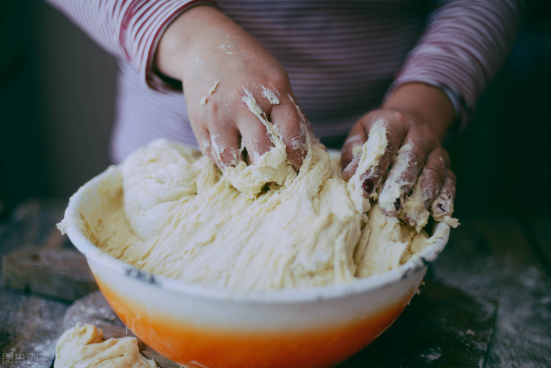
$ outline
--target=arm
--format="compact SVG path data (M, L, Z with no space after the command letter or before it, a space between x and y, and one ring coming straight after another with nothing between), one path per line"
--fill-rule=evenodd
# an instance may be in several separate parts
M474 110L477 100L501 67L515 40L519 26L522 9L522 0L485 0L481 1L461 0L448 0L430 16L430 21L419 43L410 53L402 69L390 89L389 99L393 100L398 87L413 82L419 82L439 88L450 100L462 125L466 124Z
M199 4L209 4L211 1L183 0L131 0L127 1L115 0L46 0L53 6L62 12L102 47L117 58L124 59L140 72L142 82L153 88L161 90L168 87L152 72L152 64L156 47L163 32L172 21L189 8Z
M191 125L203 153L210 156L211 160L221 168L238 165L242 160L252 162L271 149L277 137L281 138L285 145L287 157L295 169L299 169L307 152L308 124L296 103L286 72L277 60L248 33L224 14L213 7L198 6L180 15L168 28L162 37L155 58L155 68L164 75L182 82ZM273 130L272 124L278 128Z
M386 120L388 149L373 172L364 174L364 186L367 196L375 196L376 188L383 186L378 201L381 208L388 216L396 216L419 228L424 226L431 211L435 219L446 221L453 226L457 223L451 218L455 191L455 180L446 151L441 147L440 141L456 119L465 124L472 112L477 99L499 69L514 41L520 17L520 6L514 1L478 1L452 0L435 11L424 34L415 48L411 51L402 70L391 87L386 100L381 108L366 115L354 126L343 148L344 178L349 179L356 170L358 158L353 155L353 148L364 143L368 138L372 125L379 120ZM390 167L385 183L381 181Z
M306 154L308 124L295 102L287 75L282 66L248 33L214 7L197 5L212 5L210 1L184 0L48 0L62 11L103 47L117 57L126 59L140 72L142 82L155 89L170 89L154 71L181 82L184 90L191 124L200 147L220 167L235 165L243 159L251 162L269 150L273 145L262 117L270 117L285 145L288 157L294 168L299 169ZM246 106L244 98L246 94L263 111L259 119Z

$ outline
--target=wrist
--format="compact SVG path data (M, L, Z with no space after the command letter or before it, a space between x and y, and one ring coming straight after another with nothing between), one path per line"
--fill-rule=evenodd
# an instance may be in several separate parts
M191 51L199 38L200 33L205 31L205 24L213 24L211 18L225 17L222 13L215 8L207 4L203 4L191 8L179 15L167 28L161 37L154 58L153 68L164 75L176 80L181 81Z
M400 86L395 89L392 94L383 104L383 108L403 112L421 120L431 128L441 140L444 137L448 129L454 121L456 116L455 109L447 95L441 89L424 83L412 82Z

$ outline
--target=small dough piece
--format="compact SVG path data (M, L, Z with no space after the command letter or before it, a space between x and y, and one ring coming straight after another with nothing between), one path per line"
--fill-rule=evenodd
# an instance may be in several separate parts
M269 102L273 105L277 105L280 103L279 99L273 91L268 88L264 87L266 86L261 86L263 90L262 95L269 100Z
M158 366L154 360L149 360L142 356L139 350L138 340L134 337L113 338L103 341L103 331L92 324L86 324L82 326L78 325L62 334L56 345L56 356L54 367L67 367L71 368L75 367L90 368L106 367L117 368L154 368Z
M216 90L219 84L219 80L216 80L213 85L208 92L208 95L201 98L200 103L202 105L206 105L207 101L208 103L209 98Z

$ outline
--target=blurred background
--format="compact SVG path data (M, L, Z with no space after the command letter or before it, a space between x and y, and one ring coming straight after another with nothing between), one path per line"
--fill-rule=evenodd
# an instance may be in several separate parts
M104 51L61 14L39 0L4 1L0 19L0 112L0 219L25 199L50 197L67 198L89 179L104 170L110 163L108 152L110 134L113 122L117 67L115 59ZM537 1L525 19L513 50L498 76L479 102L474 119L463 133L447 144L454 170L458 178L456 208L458 214L512 215L518 217L550 217L550 198L551 74L550 1Z

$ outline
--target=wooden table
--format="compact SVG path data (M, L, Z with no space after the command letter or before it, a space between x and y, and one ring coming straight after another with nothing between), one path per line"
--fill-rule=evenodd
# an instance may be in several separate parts
M453 231L448 245L436 263L430 268L420 295L415 297L396 323L370 346L343 364L350 367L506 367L551 367L550 284L550 219L522 219L461 216L461 226ZM55 342L62 332L64 316L71 302L38 294L31 291L24 292L8 288L0 283L0 350L3 367L50 367L53 363ZM73 248L69 241L55 229L55 223L62 219L66 200L29 201L18 207L0 226L0 256L5 256L21 248L52 248L68 250Z

